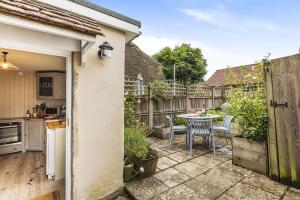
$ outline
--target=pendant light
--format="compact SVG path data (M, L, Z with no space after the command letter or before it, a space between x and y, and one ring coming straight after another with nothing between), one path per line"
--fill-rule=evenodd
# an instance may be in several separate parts
M0 61L0 70L5 70L10 71L19 70L19 68L11 63L7 62L7 56L8 52L2 52L3 56L3 61Z

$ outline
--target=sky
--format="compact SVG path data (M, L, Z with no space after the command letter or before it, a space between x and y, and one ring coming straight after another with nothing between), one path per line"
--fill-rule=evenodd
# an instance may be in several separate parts
M261 59L270 53L272 58L282 57L298 53L300 46L300 0L188 0L90 0L95 3L138 20L142 22L142 35L134 41L143 51L150 55L157 53L166 46L173 47L182 43L189 43L191 46L200 48L208 62L206 79L219 69L253 63Z

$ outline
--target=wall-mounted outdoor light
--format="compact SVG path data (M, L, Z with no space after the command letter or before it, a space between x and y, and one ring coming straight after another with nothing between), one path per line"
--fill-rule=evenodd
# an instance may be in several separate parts
M98 54L100 57L101 58L108 58L112 57L112 51L114 48L106 41L101 45L100 44Z

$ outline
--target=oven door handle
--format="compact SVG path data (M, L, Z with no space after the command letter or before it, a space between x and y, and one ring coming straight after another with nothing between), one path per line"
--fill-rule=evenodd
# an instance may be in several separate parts
M13 126L0 126L0 129L11 128L17 128L19 126L15 125L11 125Z

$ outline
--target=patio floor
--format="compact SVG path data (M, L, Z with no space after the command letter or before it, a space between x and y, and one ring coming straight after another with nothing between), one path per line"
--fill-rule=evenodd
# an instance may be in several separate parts
M225 139L221 138L216 138L217 149L215 157L208 149L207 145L199 138L194 142L193 155L189 157L188 149L185 143L185 135L176 135L172 145L168 145L168 141L159 139L151 138L152 148L156 149L160 154L160 158L158 162L156 175L143 180L136 181L126 184L126 190L131 196L138 200L145 200L149 199L162 200L174 200L178 199L185 200L207 200L211 199L226 200L249 199L258 200L273 200L277 199L290 200L300 200L300 190L288 187L271 180L267 177L237 166L232 165L231 158L231 145L226 145Z

